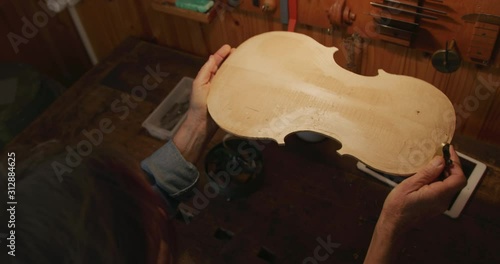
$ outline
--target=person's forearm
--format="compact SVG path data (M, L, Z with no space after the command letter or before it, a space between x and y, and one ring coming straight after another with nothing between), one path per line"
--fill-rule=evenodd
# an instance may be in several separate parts
M175 135L174 134L173 142L176 146L182 155L187 161L192 163L196 163L206 145L213 135L216 129L210 127L205 123L200 123L193 119L189 114L186 119L179 128Z
M367 254L365 259L364 264L381 264L392 263L399 240L399 236L395 230L391 225L386 222L382 216L377 223L372 238Z

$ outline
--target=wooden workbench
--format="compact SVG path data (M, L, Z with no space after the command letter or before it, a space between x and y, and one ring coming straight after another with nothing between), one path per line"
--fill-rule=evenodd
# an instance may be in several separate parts
M274 259L274 263L302 263L306 257L314 257L315 249L321 245L320 240L329 241L336 244L326 260L318 263L362 263L376 222L389 188L355 169L355 159L338 156L334 150L340 148L333 139L313 144L304 142L292 135L287 138L285 147L280 147L273 143L261 144L263 148L265 181L259 190L246 198L229 201L220 195L210 199L207 205L187 225L181 217L176 223L181 260L185 263L270 263L257 256L265 251L273 254L263 258ZM12 141L6 150L22 145L32 146L50 139L55 138L68 142L76 142L84 138L81 131L97 128L102 118L109 118L116 127L112 133L105 135L101 147L120 148L139 162L165 143L152 137L140 125L183 76L194 77L205 60L129 38L111 56L94 68L76 83L33 123ZM411 230L407 235L398 255L398 263L500 263L500 176L498 148L465 138L456 137L454 144L459 151L481 160L489 165L488 171L460 217L456 219L440 216ZM112 103L141 83L148 65L154 68L158 63L162 71L171 73L158 87L148 93L146 99L130 109L130 113L123 121L111 109ZM231 239L221 239L213 236L219 227L235 234ZM219 143L224 135L224 131L218 131L209 148ZM202 190L207 181L203 173L197 189ZM327 250L321 249L320 256L326 255ZM201 170L204 164L201 160L197 165ZM186 204L194 202L187 199Z

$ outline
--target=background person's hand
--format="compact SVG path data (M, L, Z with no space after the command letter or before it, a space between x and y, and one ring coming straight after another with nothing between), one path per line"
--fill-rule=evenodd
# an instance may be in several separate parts
M225 58L231 53L231 47L226 44L220 48L217 52L210 56L208 60L200 70L197 75L193 83L192 92L188 114L189 118L191 118L193 122L206 126L207 130L207 134L212 134L217 128L217 126L210 116L207 109L207 99L209 92L212 78Z

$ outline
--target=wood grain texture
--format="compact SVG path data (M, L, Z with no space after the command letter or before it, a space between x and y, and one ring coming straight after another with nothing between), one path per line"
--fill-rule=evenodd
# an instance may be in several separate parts
M342 147L338 152L343 155L352 155L375 169L394 174L407 175L415 172L433 157L442 144L451 141L455 127L455 118L452 104L444 94L430 84L412 77L392 75L380 70L378 76L372 77L361 76L345 70L334 61L333 54L339 49L325 47L303 34L284 32L270 32L253 37L241 44L219 69L213 80L208 100L208 108L211 115L221 128L235 135L255 139L272 139L283 145L286 136L296 131L311 131L320 133L342 142Z
M222 45L227 43L233 46L237 46L252 36L274 30L286 30L286 26L280 23L276 12L271 15L263 14L259 8L253 7L249 1L245 1L240 9L224 5L220 6L217 17L209 25L202 24L154 11L151 7L151 0L139 0L109 1L87 0L77 6L82 19L100 59L108 55L111 50L118 45L120 39L130 35L155 42L159 44L202 56L207 56L215 51ZM500 76L499 72L493 66L480 69L470 63L464 62L458 72L450 74L439 73L431 66L429 53L402 47L385 42L365 39L360 67L362 75L376 75L379 68L391 73L413 76L431 83L444 92L457 107L456 112L460 113L459 107L468 96L474 96L476 86L480 84L477 80L480 74L496 76ZM335 55L340 65L346 67L347 56L341 44L348 33L340 30L331 30L326 20L325 9L333 5L333 0L299 1L297 32L311 36L323 45L338 47L341 52ZM456 133L467 135L500 145L499 109L500 93L494 92L485 100L481 100L478 109L456 118L463 124L458 124ZM441 8L450 13L453 19L447 20L443 28L428 21L425 27L436 27L437 38L429 38L429 42L438 49L442 49L447 38L466 36L474 24L462 22L458 13L469 9L473 12L482 12L499 7L494 0L475 0L470 2L454 1L441 3L426 1L428 7ZM364 36L371 32L372 28L362 23L374 20L368 15L371 8L369 1L347 0L348 5L357 13L356 23L348 29ZM468 39L460 42L457 37L458 50L462 53L467 52ZM134 24L135 30L117 30L130 23ZM456 33L447 37L440 33L448 29ZM494 54L500 62L500 51ZM122 18L132 22L123 22ZM463 23L463 30L458 29Z

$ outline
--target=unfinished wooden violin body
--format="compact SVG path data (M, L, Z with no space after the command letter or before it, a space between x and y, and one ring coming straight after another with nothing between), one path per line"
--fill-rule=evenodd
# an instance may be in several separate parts
M208 102L208 109L215 122L224 130L238 136L255 139L272 139L284 145L284 138L291 133L301 131L313 131L338 140L343 145L338 153L352 155L374 169L397 175L408 175L414 173L434 156L443 143L451 142L455 127L455 111L449 99L437 88L426 82L412 77L389 74L380 69L378 76L369 77L357 75L342 68L333 60L333 55L338 49L334 47L325 47L306 35L288 32L269 32L250 38L238 47L221 66L212 81Z

